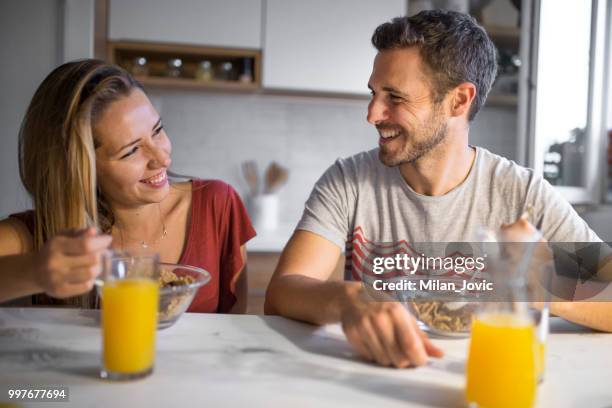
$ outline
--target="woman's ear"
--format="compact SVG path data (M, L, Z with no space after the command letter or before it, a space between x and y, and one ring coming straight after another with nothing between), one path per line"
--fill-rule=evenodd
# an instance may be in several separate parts
M455 116L456 117L465 115L467 118L472 103L475 97L477 92L476 87L473 83L468 82L464 82L455 87L452 93L452 97L450 109L451 116Z

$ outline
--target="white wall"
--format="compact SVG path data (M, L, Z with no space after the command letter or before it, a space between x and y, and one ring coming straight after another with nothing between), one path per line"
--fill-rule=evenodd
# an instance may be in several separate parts
M0 135L0 212L0 218L17 211L30 207L29 199L21 184L18 171L18 133L21 122L34 91L47 74L60 63L79 58L91 57L93 53L93 0L0 0L0 37L2 41L0 48L0 90L0 121L2 128Z
M301 215L304 203L317 179L339 157L345 157L377 146L378 135L374 127L366 122L367 100L350 100L262 95L242 95L163 90L150 90L149 94L163 118L164 125L173 144L173 169L177 172L203 178L218 178L229 182L246 198L247 186L240 173L240 163L245 160L256 159L261 173L272 159L290 170L289 182L280 192L281 223L295 223ZM488 108L480 113L472 127L470 135L471 143L482 146L514 160L516 140L516 115L512 110Z
M29 200L21 185L18 173L17 146L19 127L27 106L38 84L59 62L62 51L60 45L61 6L59 1L23 0L18 1L2 0L0 4L0 37L2 41L0 48L0 90L0 122L3 128L0 137L0 216L28 207Z

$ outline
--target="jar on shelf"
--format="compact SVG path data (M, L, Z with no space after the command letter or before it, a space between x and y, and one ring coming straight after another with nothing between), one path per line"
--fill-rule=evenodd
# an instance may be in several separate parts
M239 79L240 82L249 83L253 82L253 78L252 59L250 58L244 58L243 60L242 71L240 76Z
M149 72L148 63L147 59L142 56L138 56L140 57L135 57L132 61L130 68L131 74L135 76L147 76Z
M213 78L213 72L212 65L211 61L207 60L204 60L200 62L196 71L196 75L195 76L197 80L207 82L212 80Z
M181 76L182 70L182 66L183 64L181 59L179 58L173 58L168 61L167 73L166 71L168 77L170 77L177 78Z
M234 74L234 67L232 62L228 61L221 63L217 72L217 78L221 80L233 80L235 79Z

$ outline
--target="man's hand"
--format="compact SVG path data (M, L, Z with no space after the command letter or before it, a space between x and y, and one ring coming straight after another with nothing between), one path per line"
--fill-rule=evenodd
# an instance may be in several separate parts
M400 303L391 301L386 302L366 300L363 289L349 298L348 303L341 316L341 323L348 341L357 352L368 361L372 361L384 366L393 366L399 368L404 368L410 366L422 366L427 362L428 356L435 357L443 357L443 351L434 345L418 326L415 319Z
M550 290L551 279L554 272L553 261L553 253L547 244L547 240L542 235L528 220L526 215L524 215L512 224L504 224L501 228L501 236L506 245L506 254L512 263L517 267L522 264L523 257L529 256L526 273L529 295L533 307L541 307L540 303L546 299ZM534 246L530 250L529 246Z

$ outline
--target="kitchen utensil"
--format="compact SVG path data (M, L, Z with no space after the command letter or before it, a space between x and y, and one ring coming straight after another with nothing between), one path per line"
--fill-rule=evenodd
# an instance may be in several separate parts
M271 194L275 192L287 181L288 177L288 171L277 163L273 161L266 170L265 175L265 183L264 194Z
M259 191L259 181L257 165L255 161L251 160L250 161L246 161L242 163L242 168L243 176L245 180L250 188L250 195L253 196L257 195Z

